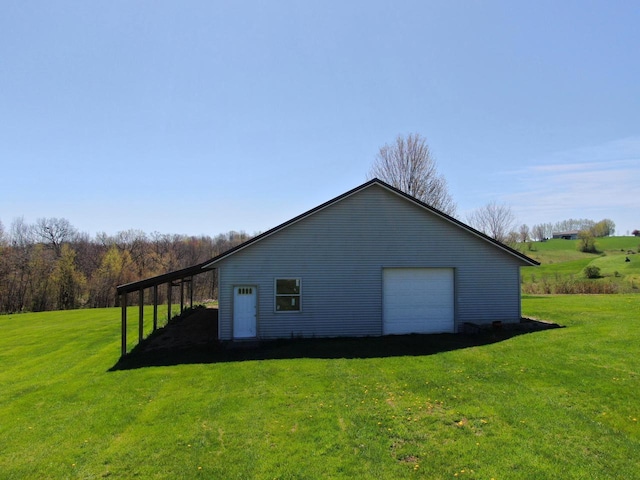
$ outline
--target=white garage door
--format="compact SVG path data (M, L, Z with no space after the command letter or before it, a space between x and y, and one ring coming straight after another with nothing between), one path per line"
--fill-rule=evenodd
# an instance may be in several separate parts
M454 333L454 274L452 268L385 268L383 272L383 334L434 333Z

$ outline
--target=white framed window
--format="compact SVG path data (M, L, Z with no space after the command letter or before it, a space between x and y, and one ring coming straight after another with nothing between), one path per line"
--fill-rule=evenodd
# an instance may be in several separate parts
M294 312L301 311L301 278L296 278L275 278L275 312Z

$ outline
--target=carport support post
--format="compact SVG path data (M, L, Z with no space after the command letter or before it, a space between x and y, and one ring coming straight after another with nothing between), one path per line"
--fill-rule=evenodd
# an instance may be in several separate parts
M168 315L167 321L168 323L171 319L172 295L172 283L170 280L167 284L167 288L168 306L168 311L167 315Z
M144 334L144 290L140 288L139 293L139 342L142 342Z
M182 316L182 314L184 310L184 279L181 279L180 284L180 313Z
M190 308L193 308L193 299L194 293L193 295L194 286L194 282L193 277L194 279L193 275L190 279L189 283L189 287L190 299L189 298L190 303L189 304Z
M158 312L158 285L154 283L153 290L153 330L154 332L157 328Z
M126 292L120 295L121 311L121 356L126 355L127 351L127 316L127 294Z

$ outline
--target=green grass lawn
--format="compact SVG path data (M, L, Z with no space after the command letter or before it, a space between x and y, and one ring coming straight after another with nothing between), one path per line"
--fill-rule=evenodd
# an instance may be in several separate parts
M519 244L519 250L542 264L536 267L526 267L522 269L523 291L529 293L554 293L558 284L566 285L571 282L585 280L584 268L591 264L600 268L602 278L587 281L605 286L614 285L613 290L620 293L640 293L640 237L607 237L596 239L596 247L599 253L593 254L577 251L579 240L566 240L556 239L543 242L532 242L530 251L529 244Z
M500 342L454 349L446 348L435 354L357 358L303 358L187 364L111 371L120 352L119 309L86 310L0 316L0 478L231 478L428 478L529 479L640 478L637 460L640 456L640 330L639 295L537 296L523 298L523 314L559 322L567 327L516 336ZM461 342L445 335L442 342Z

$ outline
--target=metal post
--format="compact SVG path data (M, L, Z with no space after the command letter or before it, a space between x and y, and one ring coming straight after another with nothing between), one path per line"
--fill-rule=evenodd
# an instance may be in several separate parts
M184 279L181 279L180 282L180 313L182 316L182 314L184 310Z
M144 290L140 288L139 293L139 341L140 343L143 339L144 335Z
M171 319L171 310L172 304L171 306L172 300L172 283L170 280L167 284L167 288L168 306L168 314L167 312L168 317L167 321L169 322Z
M122 356L126 355L127 351L127 293L125 293L120 296L121 302L121 355Z
M156 283L153 287L153 330L154 332L157 328L158 312L158 286Z

